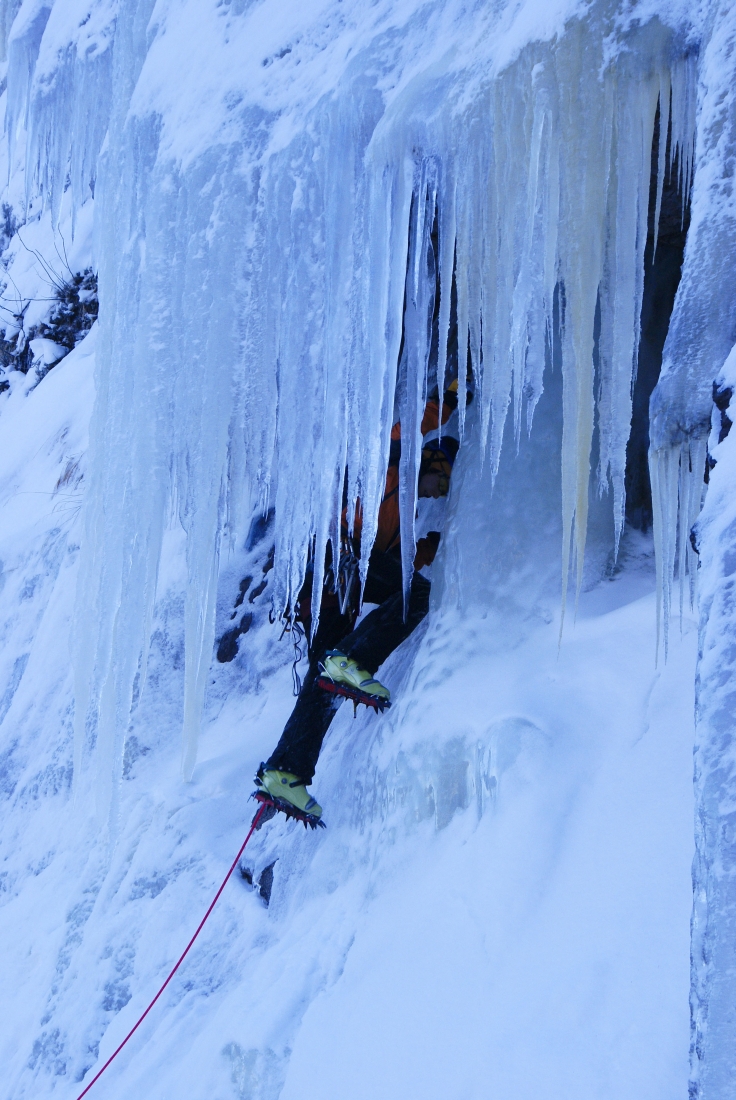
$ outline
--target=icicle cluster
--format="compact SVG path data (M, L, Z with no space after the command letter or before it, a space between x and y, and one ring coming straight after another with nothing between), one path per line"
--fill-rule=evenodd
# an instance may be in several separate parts
M163 530L174 514L187 532L185 775L192 772L211 650L221 538L238 540L254 508L276 507L276 610L291 608L312 553L316 614L327 543L338 546L341 513L362 506L364 574L376 526L395 410L402 421L400 500L405 577L410 576L422 409L431 375L443 388L455 283L460 375L469 356L476 387L482 460L496 473L509 410L518 440L539 401L556 312L562 340L564 428L562 450L563 585L573 558L579 583L585 546L592 437L598 407L601 491L612 485L617 541L624 517L624 469L639 332L652 136L659 102L665 138L671 103L672 141L687 175L692 147L693 63L676 52L673 33L657 19L622 30L608 4L594 3L584 19L546 26L546 37L504 54L496 15L438 3L411 14L402 40L384 35L377 14L354 7L365 32L325 80L321 44L286 49L258 63L258 89L226 87L229 22L223 38L222 123L193 151L179 152L167 112L154 106L167 29L149 28L150 0L94 5L94 48L84 50L79 26L48 41L45 30L64 15L57 4L44 24L14 24L8 50L14 72L8 132L21 133L27 118L27 187L55 207L70 163L72 185L82 202L95 178L100 276L99 394L92 432L77 634L77 764L93 738L109 805L133 705L143 682ZM600 309L598 393L595 389L594 332ZM185 80L213 79L215 56L200 79L189 69ZM276 96L288 84L292 106ZM463 425L465 388L460 385L460 421Z
M713 382L729 352L736 332L736 300L730 289L736 257L736 202L732 168L736 137L736 107L733 94L734 70L733 51L736 34L736 15L732 5L721 1L711 6L700 71L700 97L697 106L697 144L695 150L690 225L682 275L666 341L660 380L653 394L650 409L650 463L654 508L654 529L658 568L658 617L666 651L668 627L676 560L679 564L681 610L686 576L692 577L696 558L690 549L689 533L702 501L707 439L710 429ZM686 183L689 160L682 160Z
M690 176L695 68L690 58L671 63L669 34L656 23L639 32L636 47L605 66L603 43L586 24L576 24L555 47L539 43L527 48L511 67L483 85L455 72L430 99L416 89L379 122L364 154L370 180L344 178L345 196L335 212L335 240L321 240L302 281L291 249L303 231L305 186L299 174L288 182L290 231L274 272L272 255L259 248L253 315L262 317L248 351L263 362L261 333L274 330L267 320L275 305L311 300L314 269L325 271L328 309L317 314L310 332L301 313L294 343L290 324L267 349L266 371L278 360L280 377L301 386L314 368L305 361L305 349L322 357L317 376L339 372L339 393L354 396L343 410L338 396L327 415L338 428L334 436L323 430L320 476L329 478L331 491L320 500L312 485L288 483L278 514L283 550L315 544L318 563L345 473L348 477L350 507L361 498L369 541L374 527L386 458L386 417L397 380L402 431L401 502L406 576L413 556L412 531L422 403L426 394L436 273L440 295L437 382L444 384L452 283L456 286L459 359L468 351L479 395L484 449L494 472L498 466L507 412L511 407L518 439L524 405L529 426L540 394L557 290L562 304L565 435L563 446L564 583L572 551L581 577L587 518L590 457L594 422L594 324L598 304L601 314L599 393L600 491L612 486L617 544L624 521L624 472L638 344L653 132L657 105L662 102L662 148L656 201L660 204L671 105L671 140L684 176ZM270 163L267 170L260 243L284 234L284 167ZM287 605L302 577L303 560L284 552L292 571L283 578L282 601ZM341 173L325 140L319 151L335 193ZM323 181L307 219L313 226L330 201ZM280 454L293 445L279 434L274 415L274 449ZM364 432L377 416L381 427L372 447ZM309 403L309 424L320 424L326 413ZM430 235L435 216L439 230L436 256ZM349 257L346 279L332 269ZM346 202L353 206L347 227L343 221Z

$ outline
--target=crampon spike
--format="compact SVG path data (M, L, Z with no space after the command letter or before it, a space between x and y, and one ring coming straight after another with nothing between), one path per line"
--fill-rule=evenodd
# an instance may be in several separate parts
M278 812L284 813L287 818L292 818L303 823L305 828L309 827L313 829L326 827L325 823L319 818L299 810L291 804L283 800L274 797L258 789L250 796L267 808L259 823L259 827L264 821L269 820Z
M323 675L317 678L317 685L325 691L350 699L354 705L354 713L357 709L357 705L361 704L373 709L377 712L381 712L390 707L391 703L388 699L363 692L347 685L335 682Z

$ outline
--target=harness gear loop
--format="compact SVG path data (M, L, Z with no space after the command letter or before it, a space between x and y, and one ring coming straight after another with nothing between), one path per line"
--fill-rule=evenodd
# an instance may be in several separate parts
M351 608L351 598L354 585L358 576L359 560L353 551L352 547L341 549L337 573L335 580L335 589L338 599L340 614L345 615Z
M298 665L304 655L301 646L305 632L295 615L287 611L280 616L283 626L279 641L281 641L286 633L291 633L294 650L294 660L292 666L292 673L293 695L297 698L301 690L302 682L297 670ZM271 617L271 612L269 612L269 621L273 624L277 620Z

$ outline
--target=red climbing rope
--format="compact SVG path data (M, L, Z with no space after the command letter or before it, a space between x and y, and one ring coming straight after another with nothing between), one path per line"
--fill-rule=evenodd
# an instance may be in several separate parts
M254 817L249 831L240 849L210 905L200 923L180 957L164 982L145 1010L132 1028L95 1076L78 1096L76 1100L81 1100L101 1076L127 1043L141 1024L158 1000L172 979L197 938L218 900L239 861L246 846L266 809L266 805L261 805Z

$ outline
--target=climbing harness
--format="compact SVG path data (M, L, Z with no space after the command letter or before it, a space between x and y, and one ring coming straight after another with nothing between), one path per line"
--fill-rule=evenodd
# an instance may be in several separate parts
M166 979L143 1013L113 1053L94 1077L79 1095L76 1100L81 1100L88 1092L124 1047L142 1023L163 993L189 952L216 904L232 874L239 862L245 848L254 832L259 826L268 806L261 804L254 817L247 835L208 909L186 947Z
M340 615L352 614L353 592L356 582L359 582L359 560L349 545L341 551L336 575L334 577L334 589L338 599Z
M298 666L304 655L302 651L302 644L304 640L305 633L298 620L294 618L284 626L281 637L283 637L286 632L290 632L294 649L294 660L292 666L292 677L293 693L294 697L298 697L300 693L302 685L302 681L297 670Z
M279 640L283 639L286 633L290 633L294 649L294 660L292 666L292 681L294 697L299 697L302 685L302 681L297 670L298 666L304 655L302 647L305 637L305 632L298 619L286 612L279 616L275 615L272 607L269 611L269 621L272 625L279 620L284 624Z

